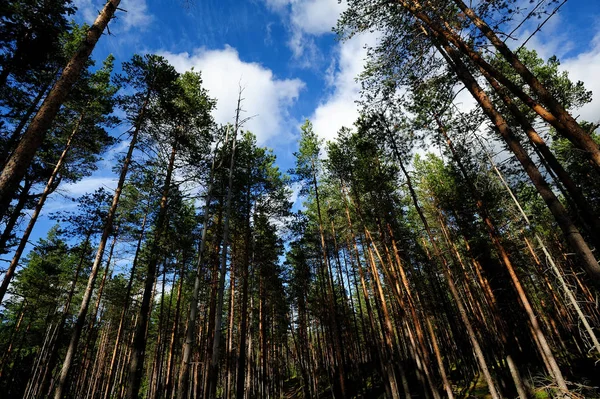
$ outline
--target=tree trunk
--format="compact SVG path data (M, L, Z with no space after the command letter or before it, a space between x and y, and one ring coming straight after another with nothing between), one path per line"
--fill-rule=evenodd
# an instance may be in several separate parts
M224 393L225 399L231 399L232 381L232 374L234 373L233 366L234 360L233 351L233 346L235 306L235 270L234 268L235 264L232 260L230 268L230 292L228 326L226 357L226 381ZM232 249L232 253L234 253L236 249Z
M480 368L488 385L491 396L495 399L501 399L482 351L481 346L466 310L463 301L460 296L456 287L448 265L447 261L439 248L419 203L416 193L413 188L408 174L402 166L409 187L409 191L414 205L426 231L429 240L433 247L436 256L442 264L442 271L445 276L453 298L458 309L461 318L465 326ZM396 151L398 162L402 165L399 155Z
M505 120L497 111L488 97L471 74L455 51L446 43L442 44L439 49L443 56L447 58L448 63L452 66L459 77L493 123L496 129L524 168L534 185L551 212L572 248L577 252L583 263L584 268L590 277L591 282L600 287L600 266L581 234L568 215L565 209L547 183L542 175L520 143L518 139L513 133ZM437 40L443 40L433 32Z
M165 383L165 393L164 398L167 399L171 398L171 394L173 387L173 375L175 343L176 343L178 331L180 315L180 311L182 295L183 282L185 277L184 272L186 259L182 256L178 288L177 291L177 298L174 318L171 330L171 334L168 355Z
M134 279L144 234L151 201L148 199L148 205L146 208L140 229L140 234L138 240L134 257L126 290L125 299L125 303L121 311L120 318L114 345L113 352L109 366L108 375L106 381L106 387L103 399L109 399L112 391L112 383L116 371L115 366L116 361L122 338L125 328L126 315L130 304L130 298Z
M565 394L568 393L568 388L549 345L533 311L531 304L513 267L509 257L501 241L497 230L489 215L488 211L472 183L469 183L469 187L476 201L477 206L493 244L497 251L499 258L505 266L507 270L517 294L528 318L534 339L538 345L540 353L546 361L548 370L560 388ZM436 118L440 131L446 140L453 154L455 154L454 148L450 139L445 129L437 117ZM470 182L465 169L459 163L459 167L466 180ZM533 166L537 172L539 175L539 171ZM503 125L507 128L507 124Z
M0 164L3 169L7 160L12 150L13 150L19 139L23 130L29 121L31 117L36 110L40 101L45 95L47 91L50 86L51 81L44 85L35 98L25 114L21 119L19 123L5 144L0 155ZM0 88L2 85L0 82Z
M240 318L240 340L238 352L237 372L236 391L236 399L244 399L245 387L245 382L246 372L245 372L247 357L246 342L247 330L248 308L249 273L251 244L251 234L250 219L251 215L250 182L248 182L246 197L246 215L245 226L244 249L244 256L241 273L242 283L241 315Z
M8 243L20 217L21 217L21 213L24 209L30 197L29 192L33 184L33 180L26 178L23 186L20 191L17 201L10 215L0 238L0 254L4 254L10 252L7 248ZM7 272L0 288L0 303L1 303L11 278L12 278L12 272L9 276ZM9 277L7 281L6 277Z
M39 391L42 395L46 395L49 397L51 394L50 378L58 360L58 355L60 347L60 340L63 333L67 318L69 314L73 298L81 270L86 259L85 252L83 252L78 263L74 277L71 284L60 320L57 326L56 341L51 348L51 351L48 360L45 372L42 377L41 387ZM86 249L90 241L91 231L84 240L83 251Z
M54 182L63 165L67 155L71 147L72 141L79 130L79 127L84 115L82 113L73 131L69 137L62 153L52 173L36 206L26 229L14 254L9 267L0 286L0 303L1 303L14 273L29 239L31 233L36 223L42 208L49 194L51 193Z
M550 265L571 305L572 305L592 342L592 345L600 356L600 343L595 333L571 289L565 280L561 271L556 264L552 256L541 238L537 232L535 232L535 239L545 255L547 261ZM486 154L492 167L498 176L517 207L523 219L530 228L532 228L529 218L524 211L515 195L492 159L486 151Z
M525 93L520 87L491 65L477 52L471 47L455 32L446 23L447 29L443 28L439 23L435 22L425 13L419 3L415 1L409 3L405 0L398 0L400 4L417 18L422 21L438 35L443 37L459 49L476 64L485 70L506 87L522 101L547 122L557 129L561 134L572 142L579 148L588 153L596 170L600 172L600 150L589 134L582 129L577 123L562 107L550 94L544 92L543 86L534 82L535 78L520 62L516 56L507 52L508 47L504 46L503 55L509 62L525 80L529 84L533 85L532 88L552 109L549 111ZM471 13L471 17L476 17L472 11L465 6L465 10ZM499 40L495 45L502 46ZM485 35L493 34L491 30Z
M454 2L459 8L478 28L490 41L498 51L524 80L548 108L564 128L560 130L563 135L587 153L597 168L600 167L600 150L592 138L563 107L559 102L537 78L518 58L481 18L461 0L454 0Z
M167 218L167 204L177 148L174 142L172 149L167 169L165 180L163 187L159 213L157 217L156 228L152 245L151 256L148 262L147 270L140 312L140 316L133 340L133 349L132 357L130 361L130 373L128 381L128 386L126 394L126 399L137 399L142 378L145 356L146 334L149 323L151 306L150 300L152 296L157 267L160 254L160 241L162 237Z
M120 197L131 161L143 119L145 109L148 104L149 96L147 96L144 104L138 118L131 140L127 154L123 162L119 179L106 220L96 255L90 274L87 285L77 317L67 352L64 360L58 385L54 395L54 399L62 399L63 395L66 394L65 390L70 371L74 358L85 321L95 282L109 236L112 233L114 220Z
M228 248L229 242L229 234L231 207L231 202L233 191L233 177L235 162L235 156L238 128L237 120L239 115L241 96L238 99L238 110L236 120L236 125L233 133L228 188L226 204L226 212L224 221L223 240L223 247L221 255L221 262L219 276L217 305L216 309L214 333L211 360L208 372L208 384L207 399L211 399L215 397L218 380L218 367L219 359L222 316L224 297L224 289Z
M594 245L600 249L600 239L598 235L600 231L600 221L587 200L579 188L568 173L558 161L547 145L535 130L524 114L520 110L512 101L500 86L496 80L491 77L486 71L481 68L480 71L486 79L498 94L526 133L531 142L541 155L541 157L547 164L551 172L554 172L575 204L584 222L591 225L590 234L594 240Z
M190 370L190 366L196 333L195 328L198 311L198 304L201 285L201 275L203 263L203 257L206 245L207 233L208 229L210 205L212 201L212 194L214 183L214 179L216 155L216 149L213 157L204 208L203 230L202 230L195 276L193 289L190 301L190 307L184 344L182 350L182 356L176 398L188 398L188 391Z
M342 399L346 399L346 385L344 369L345 365L342 353L342 341L336 314L336 303L334 295L333 281L333 277L329 271L331 270L325 238L320 206L318 187L314 160L312 160L312 184L315 194L315 201L317 208L318 223L322 258L325 266L321 272L329 284L326 290L329 309L328 316L329 314L332 329L333 341L333 350L336 364L334 369L339 385L334 382L333 386L339 388L339 394Z
M62 72L61 76L50 91L22 137L18 145L9 158L0 176L0 213L4 212L9 205L14 191L26 172L53 121L85 66L88 59L101 35L116 11L121 0L109 0L106 4L93 24L89 29L85 39Z

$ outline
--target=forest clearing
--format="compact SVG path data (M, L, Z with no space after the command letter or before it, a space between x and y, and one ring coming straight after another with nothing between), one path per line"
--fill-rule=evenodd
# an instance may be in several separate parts
M248 399L259 398L600 399L600 19L600 4L581 0L181 0L5 0L0 7L0 399Z

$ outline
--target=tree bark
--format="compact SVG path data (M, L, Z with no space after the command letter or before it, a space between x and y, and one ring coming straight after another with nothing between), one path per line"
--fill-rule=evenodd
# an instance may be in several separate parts
M72 141L79 130L79 126L83 118L83 114L82 114L69 138L61 155L52 173L36 206L26 229L14 254L9 267L0 286L0 303L1 303L5 294L11 279L18 264L29 239L31 233L36 223L42 208L49 194L51 193L54 182L62 167L69 151L71 147Z
M23 185L17 198L17 202L14 207L7 221L4 229L0 238L0 254L5 254L11 251L7 249L8 243L20 217L21 217L21 213L24 209L30 197L30 191L33 184L33 180L27 177L26 177ZM10 281L5 281L6 277L0 288L0 304ZM12 273L8 279L12 278Z
M195 328L198 311L198 304L201 285L201 275L203 263L203 255L205 250L209 220L210 205L212 201L212 195L214 183L214 179L216 156L216 149L213 157L204 208L203 230L202 230L195 276L193 289L190 301L190 309L187 321L188 325L186 330L185 339L182 351L182 356L176 398L188 398L188 391L190 370L190 366L196 333Z
M143 120L144 112L149 100L149 95L147 95L145 102L138 116L137 121L131 140L127 154L123 162L119 179L107 216L94 262L91 270L86 289L84 293L71 338L63 364L58 385L54 395L54 399L61 399L66 393L65 391L71 368L85 321L95 282L97 275L108 239L113 230L113 225L120 197L131 161Z
M132 356L130 362L130 372L127 391L125 397L128 399L137 399L142 378L145 356L146 336L149 323L151 306L151 299L153 291L153 287L156 276L157 267L160 254L160 241L162 237L167 218L167 205L177 150L177 144L173 143L172 149L167 169L165 180L163 187L159 213L157 217L156 228L152 245L151 256L148 262L147 271L138 324L136 328L133 343Z
M104 7L93 24L88 31L85 39L62 72L61 76L50 91L22 137L17 147L12 153L0 175L0 213L4 213L11 201L13 192L25 174L61 106L66 99L78 78L101 35L116 11L121 0L109 0Z
M562 230L567 241L577 253L582 261L584 269L588 273L591 282L600 287L600 266L581 234L568 215L565 209L549 186L542 175L520 143L505 120L494 107L486 93L481 88L455 51L434 32L431 32L436 36L436 40L441 40L439 50L451 66L493 123L496 129L521 164Z
M531 88L548 108L563 126L562 133L569 133L565 136L580 148L588 152L589 156L598 169L600 166L600 150L592 138L564 108L537 78L519 59L482 19L477 16L474 11L470 8L461 0L452 0L459 8L477 27L490 41L498 51Z
M222 316L224 297L224 289L226 269L227 256L229 241L229 234L231 207L231 203L233 191L233 175L235 163L235 156L238 128L237 122L239 115L241 96L238 99L238 115L236 118L236 125L233 133L228 188L226 204L226 212L224 221L223 240L223 245L219 275L217 304L215 316L215 324L211 359L208 374L208 385L207 398L211 399L215 397L218 380L218 366L220 347Z

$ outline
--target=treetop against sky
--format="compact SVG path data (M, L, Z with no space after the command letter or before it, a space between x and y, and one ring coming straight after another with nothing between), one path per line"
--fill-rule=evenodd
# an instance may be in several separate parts
M282 171L292 166L302 123L308 117L312 122L316 133L326 140L333 139L341 126L351 127L359 114L355 101L360 100L360 84L355 80L365 65L366 46L375 44L379 36L377 32L359 35L347 41L338 41L332 30L341 12L346 9L345 1L329 0L251 0L195 1L123 0L115 20L109 25L111 35L100 40L92 55L98 66L109 53L116 57L115 70L119 71L121 62L130 59L133 54L155 53L164 56L180 73L192 69L202 72L204 86L218 102L213 114L217 123L233 122L239 85L244 87L243 115L252 116L243 126L257 135L258 143L273 148ZM593 102L578 110L582 119L595 120L600 113L600 80L597 76L600 68L600 4L583 0L569 0L527 44L545 59L556 54L573 81L581 80L593 94ZM67 195L76 197L102 186L114 188L117 177L112 171L116 156L128 145L122 142L106 154L95 174L76 183L62 186L60 190ZM76 21L92 23L103 4L100 0L76 0ZM520 27L509 44L516 48L532 33L539 22L535 20ZM464 89L456 102L469 110L475 102ZM45 208L45 213L72 205L56 197ZM119 136L127 127L119 126L112 133ZM48 225L41 222L36 230L46 232Z

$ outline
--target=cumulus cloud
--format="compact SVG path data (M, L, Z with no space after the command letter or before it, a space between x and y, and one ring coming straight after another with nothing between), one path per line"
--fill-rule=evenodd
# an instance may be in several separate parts
M109 190L115 190L117 183L117 177L88 177L74 183L65 184L60 186L60 192L71 195L75 197L88 193L93 193L97 188L103 187Z
M290 33L290 37L287 44L292 51L295 58L298 59L303 57L307 59L303 66L310 66L310 60L314 60L319 56L317 47L314 42L314 37L330 33L335 25L339 16L347 7L345 2L336 0L264 0L268 7L272 10L280 14L288 26Z
M271 9L275 11L282 11L286 8L291 4L293 0L264 0L267 6Z
M359 114L356 102L360 96L361 84L355 80L363 70L366 60L367 51L365 45L373 46L377 39L377 34L369 33L355 36L351 39L340 44L336 53L338 57L329 72L328 78L333 90L317 107L311 119L315 130L319 136L326 140L332 140L342 126L351 127L356 120Z
M193 68L202 72L204 87L209 90L210 96L217 98L217 107L213 115L217 123L226 123L233 122L237 103L238 91L240 84L244 89L243 96L244 100L242 108L246 111L242 117L255 116L245 123L244 128L251 131L256 135L259 143L263 144L281 137L290 129L289 122L289 110L296 100L305 85L300 79L278 79L271 70L257 63L242 62L236 49L227 46L223 49L217 50L197 49L191 54L186 52L178 53L161 52L161 54L171 62L179 72L183 72Z
M325 93L310 117L316 133L325 140L332 140L342 126L351 127L356 120L359 114L356 102L360 97L361 84L355 80L363 70L367 53L364 45L374 45L377 39L377 33L365 33L354 37L347 41L335 45L332 58L322 77L327 85ZM347 5L345 1L331 0L264 0L269 8L280 14L287 25L290 35L288 46L292 51L294 57L304 61L303 66L314 66L320 54L320 50L315 44L315 38L331 33L341 13L346 9Z
M291 21L293 25L305 33L313 35L320 35L330 33L335 25L340 14L347 8L344 2L340 3L336 0L306 0L304 1L293 2L292 6Z
M571 79L575 81L583 81L587 89L592 91L593 95L593 101L587 104L577 111L582 119L593 122L600 122L600 31L592 41L589 49L580 53L575 57L563 59L561 67L568 71Z
M111 23L110 27L113 32L128 32L134 29L143 29L149 26L153 20L153 15L149 12L146 0L123 0L119 7L128 12L117 11L115 21ZM106 2L94 0L76 0L74 2L83 21L89 24L93 23L102 8Z

